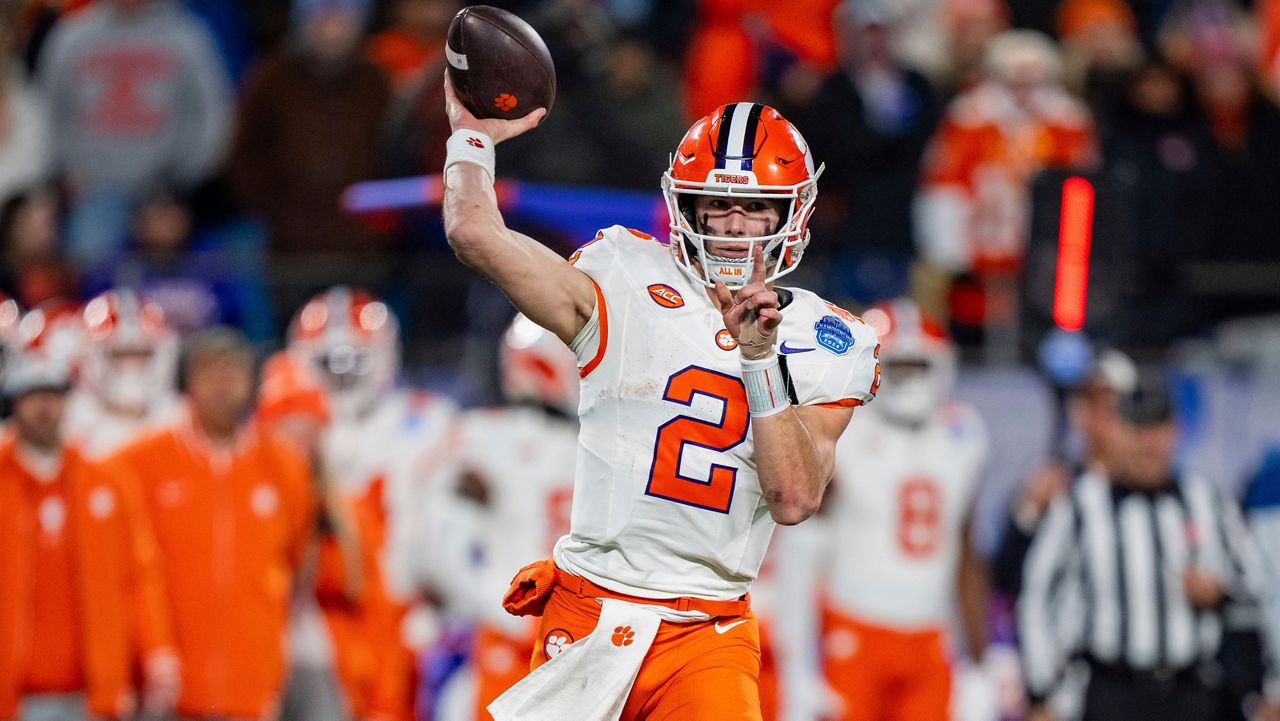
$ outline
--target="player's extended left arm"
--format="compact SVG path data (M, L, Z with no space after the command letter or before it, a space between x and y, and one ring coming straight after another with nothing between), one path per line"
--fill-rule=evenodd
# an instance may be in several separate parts
M760 485L772 517L780 525L796 525L816 513L834 471L834 454L836 443L850 421L854 409L811 406L793 406L776 414L752 419L752 431Z

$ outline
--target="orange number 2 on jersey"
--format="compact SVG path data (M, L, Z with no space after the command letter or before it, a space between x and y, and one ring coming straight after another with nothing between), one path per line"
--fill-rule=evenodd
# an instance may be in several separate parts
M904 483L899 489L899 515L898 536L899 544L903 552L910 556L925 557L932 555L940 546L941 508L941 499L939 490L936 484L927 478L915 478Z
M749 412L743 383L739 378L692 365L670 377L663 399L690 407L696 394L723 402L723 409L719 422L714 423L683 415L676 416L658 429L653 459L646 494L687 505L728 514L739 469L729 466L713 463L707 479L690 478L680 474L681 459L687 446L694 446L720 452L731 449L746 440L749 418Z

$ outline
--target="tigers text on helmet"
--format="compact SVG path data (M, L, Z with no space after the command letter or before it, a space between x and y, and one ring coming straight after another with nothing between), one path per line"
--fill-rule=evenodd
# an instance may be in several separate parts
M579 396L579 373L575 355L557 336L518 313L504 335L499 350L499 364L503 395L510 402L532 401L558 410L571 417L577 417Z
M130 289L108 290L90 300L80 312L87 348L80 372L79 382L106 406L127 413L144 413L153 404L161 401L174 392L179 349L177 336L167 324L161 307L157 303L143 301Z
M741 102L722 106L693 124L680 143L661 182L670 221L670 248L677 265L696 282L711 287L719 280L732 289L745 285L750 277L754 247L761 246L767 263L766 282L772 282L795 269L809 241L808 223L817 193L816 183L824 168L815 166L807 144L799 132L773 108L755 103ZM736 201L755 199L783 201L778 226L762 236L734 237L709 234L705 219L694 214L694 200L701 195ZM731 257L711 253L710 244L745 245L745 253Z
M876 405L890 419L913 424L924 423L950 396L956 374L956 356L954 347L941 325L925 313L910 299L899 299L878 304L861 316L878 334L881 346L879 356L882 369L882 381Z
M298 311L288 329L288 350L303 363L314 369L330 393L330 407L335 416L361 415L371 409L377 399L392 388L399 370L399 325L395 316L384 302L364 291L338 286L315 296Z

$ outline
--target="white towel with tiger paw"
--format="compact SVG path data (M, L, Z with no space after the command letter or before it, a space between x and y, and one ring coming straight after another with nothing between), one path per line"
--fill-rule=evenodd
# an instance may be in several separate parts
M596 628L587 636L574 642L509 689L486 708L496 721L618 721L643 661L655 638L662 619L652 608L613 599L604 599Z

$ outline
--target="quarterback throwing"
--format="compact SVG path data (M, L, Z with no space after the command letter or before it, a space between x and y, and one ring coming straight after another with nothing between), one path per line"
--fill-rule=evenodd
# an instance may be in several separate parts
M521 312L562 339L576 353L581 379L580 430L569 534L556 543L553 559L522 568L504 602L512 613L542 615L532 673L488 707L496 719L651 719L724 718L759 719L759 635L748 595L776 523L797 524L815 512L832 475L835 445L856 407L873 399L879 381L876 334L857 318L804 290L773 285L803 258L819 174L800 133L774 109L754 103L729 103L696 122L682 139L661 182L671 219L668 242L618 226L607 228L566 261L533 239L505 227L493 192L494 145L536 127L542 111L518 120L477 119L462 106L448 85L446 105L453 129L445 171L444 221L448 238L459 259L496 282Z

